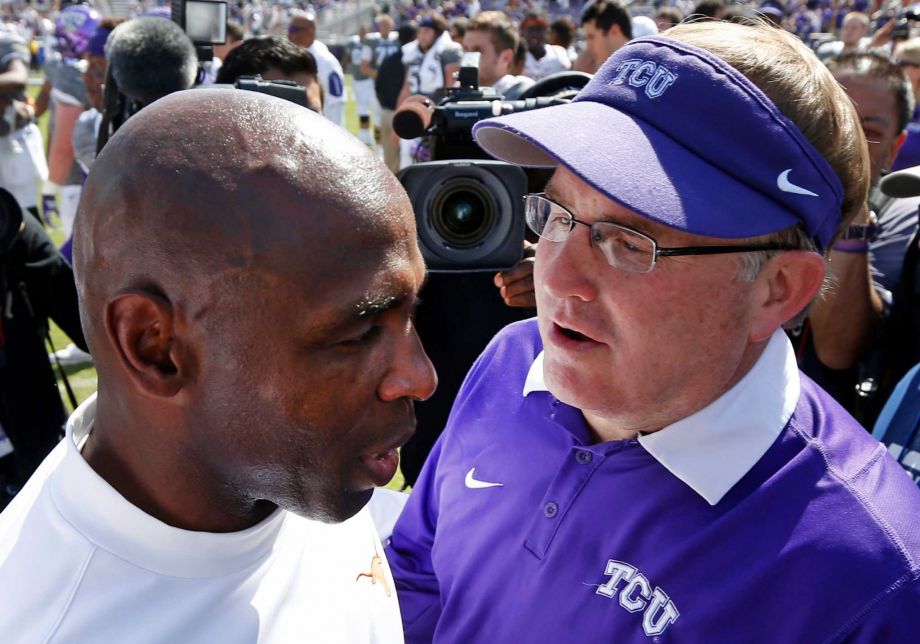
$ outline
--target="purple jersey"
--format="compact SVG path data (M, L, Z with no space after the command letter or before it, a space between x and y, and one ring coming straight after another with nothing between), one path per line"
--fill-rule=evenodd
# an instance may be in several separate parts
M396 527L387 554L398 589L407 642L743 642L916 641L913 612L920 604L920 492L882 447L824 392L803 376L791 418L754 464L722 495L708 501L654 457L642 439L593 443L581 412L558 401L547 390L521 394L542 346L534 320L509 326L496 337L472 369L456 401L449 423L434 449Z

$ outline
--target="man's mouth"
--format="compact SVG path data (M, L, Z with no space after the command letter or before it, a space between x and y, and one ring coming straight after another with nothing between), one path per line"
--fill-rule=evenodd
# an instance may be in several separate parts
M560 331L560 333L566 337L579 342L593 341L592 339L585 335L573 329L571 329L557 325L557 327Z

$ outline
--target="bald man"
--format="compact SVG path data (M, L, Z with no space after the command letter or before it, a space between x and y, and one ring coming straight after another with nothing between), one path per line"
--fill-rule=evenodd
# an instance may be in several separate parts
M410 319L424 272L410 203L394 176L358 141L313 112L258 93L197 89L174 94L144 109L119 130L99 156L88 180L77 219L74 258L83 327L98 368L99 390L71 416L65 437L0 518L0 630L4 642L401 642L400 618L389 569L365 506L375 486L385 485L397 469L397 449L414 431L413 401L430 396L436 379Z

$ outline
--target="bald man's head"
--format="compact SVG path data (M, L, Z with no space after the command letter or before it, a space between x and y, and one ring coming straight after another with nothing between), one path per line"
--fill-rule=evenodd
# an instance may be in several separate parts
M384 479L390 463L363 456L388 452L395 435L402 443L412 421L412 400L429 396L434 377L408 319L425 271L416 243L412 207L397 180L356 138L307 109L262 94L225 90L189 90L159 100L130 119L109 142L96 161L85 186L75 227L74 260L84 329L97 362L100 392L131 416L159 417L163 426L187 428L170 438L193 467L212 472L222 490L238 490L243 498L266 501L330 521L349 517L369 498L369 486Z
M288 102L254 93L223 90L192 90L167 97L134 116L105 147L86 183L75 230L74 263L79 289L86 301L141 284L176 291L198 287L224 271L251 268L268 271L287 258L282 250L299 253L311 247L324 250L315 268L320 271L338 270L344 260L348 236L364 229L373 230L404 224L408 201L393 209L392 200L403 201L401 186L359 141L320 117Z

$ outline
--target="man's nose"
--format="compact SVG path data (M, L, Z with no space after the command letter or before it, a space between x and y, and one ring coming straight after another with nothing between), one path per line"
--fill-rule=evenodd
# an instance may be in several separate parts
M586 301L594 300L598 293L596 276L602 267L598 266L597 257L589 241L590 230L582 226L576 226L563 241L555 242L544 240L539 243L535 265L535 285L537 289L542 288L551 296L558 299L573 297Z
M405 398L421 401L428 399L434 392L438 382L435 370L422 345L414 326L398 340L398 348L393 358L393 362L379 389L379 395L382 400L389 401Z

